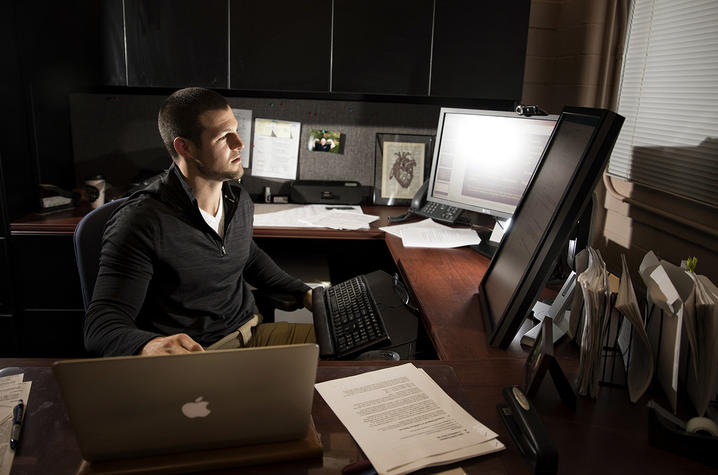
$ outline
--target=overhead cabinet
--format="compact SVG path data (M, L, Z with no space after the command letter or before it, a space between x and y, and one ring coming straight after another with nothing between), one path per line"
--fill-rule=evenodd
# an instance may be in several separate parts
M366 0L358 2L351 0L334 0L334 25L332 92L427 96L429 91L429 78L431 55L433 0Z
M230 0L230 41L230 88L242 90L258 90L324 92L328 91L331 66L331 0L311 0L270 3L241 0Z
M201 86L211 88L226 88L228 84L228 49L227 0L124 0L124 25L126 36L127 86L155 86L172 87Z
M480 2L472 0L311 0L300 2L286 0L267 3L236 0L116 0L107 2L104 17L116 19L105 28L111 57L106 62L108 82L115 85L173 87L194 85L222 89L320 93L328 95L354 94L513 100L521 100L530 0L509 0L501 2Z

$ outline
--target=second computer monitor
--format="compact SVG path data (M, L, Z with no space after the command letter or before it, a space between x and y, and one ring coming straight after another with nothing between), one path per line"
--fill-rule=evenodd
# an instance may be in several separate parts
M536 167L537 163L552 132L558 115L524 117L512 112L446 108L441 108L427 199L463 209L503 218L511 217Z

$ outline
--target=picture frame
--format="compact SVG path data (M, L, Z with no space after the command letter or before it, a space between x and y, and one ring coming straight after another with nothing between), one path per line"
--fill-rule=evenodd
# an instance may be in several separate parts
M408 205L417 191L429 176L433 156L434 136L429 135L376 133L375 160L375 177L373 199L373 204L391 206Z
M535 396L542 381L547 371L549 372L556 388L563 402L571 408L575 408L576 404L576 395L574 390L559 365L554 356L553 339L553 322L551 317L545 317L542 322L542 325L533 347L525 363L524 386L525 393L530 399Z

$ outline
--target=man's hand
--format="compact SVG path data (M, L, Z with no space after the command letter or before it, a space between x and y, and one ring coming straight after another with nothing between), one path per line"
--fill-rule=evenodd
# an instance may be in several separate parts
M143 347L140 354L144 356L154 355L178 354L205 351L200 345L185 333L171 335L166 337L158 337L151 340Z
M307 309L311 311L312 309L312 291L311 289L304 294L303 299L303 304Z

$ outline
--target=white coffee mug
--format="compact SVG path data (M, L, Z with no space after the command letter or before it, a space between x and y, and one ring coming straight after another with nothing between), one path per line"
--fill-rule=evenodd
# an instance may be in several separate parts
M105 200L105 194L106 182L103 175L97 175L89 179L85 180L85 187L87 195L91 208L95 209L103 205Z

